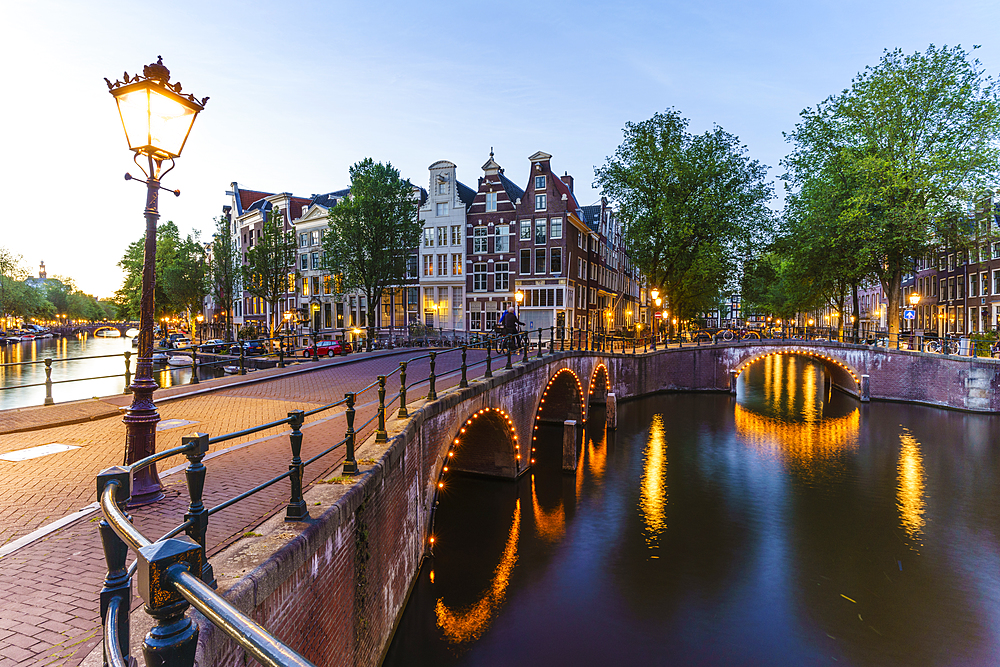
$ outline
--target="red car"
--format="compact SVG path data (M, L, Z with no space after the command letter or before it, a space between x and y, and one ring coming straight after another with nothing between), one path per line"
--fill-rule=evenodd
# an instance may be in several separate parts
M352 348L350 342L343 342L336 340L322 340L317 342L315 347L319 356L332 356L346 354L351 352ZM312 357L314 353L313 345L301 350L304 357Z

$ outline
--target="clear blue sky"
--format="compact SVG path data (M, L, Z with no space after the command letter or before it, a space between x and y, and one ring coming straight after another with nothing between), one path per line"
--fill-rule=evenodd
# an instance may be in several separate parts
M527 157L540 149L553 155L553 168L573 174L581 203L597 201L592 172L619 144L624 124L676 106L699 132L717 124L740 138L776 178L786 146L781 133L793 128L800 111L847 87L855 73L877 63L885 47L921 51L929 45L984 45L975 53L993 75L1000 70L1000 8L996 2L831 2L652 2L352 3L31 1L5 0L0 11L6 34L0 42L0 79L6 88L0 166L6 209L0 224L0 245L22 255L32 271L44 259L50 275L71 275L85 291L109 297L122 282L117 263L129 242L142 236L144 188L121 178L127 169L137 174L104 79L136 72L160 55L187 92L212 98L194 128L185 152L163 185L183 190L181 198L161 197L161 218L209 235L231 180L249 188L307 195L346 187L348 165L368 156L395 164L405 176L424 186L429 164L443 158L458 164L460 180L474 186L492 145L508 176L520 184L527 178Z

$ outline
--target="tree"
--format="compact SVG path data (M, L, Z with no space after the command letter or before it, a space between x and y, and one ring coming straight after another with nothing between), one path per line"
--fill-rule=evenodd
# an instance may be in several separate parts
M162 315L175 315L183 309L172 303L165 289L166 283L164 277L165 269L174 263L181 240L179 231L175 223L169 221L157 227L157 239L154 300L155 306L155 320ZM145 235L129 245L125 254L118 264L126 273L122 287L115 293L115 301L123 318L135 320L139 319L143 268Z
M699 136L687 132L688 122L673 108L644 122L625 124L625 139L605 165L596 170L596 183L606 195L619 204L626 242L636 265L665 297L673 318L683 322L718 302L724 288L735 288L735 278L743 262L752 256L770 235L773 217L767 206L774 189L765 181L766 167L751 159L737 138L718 127Z
M23 267L21 256L13 254L7 249L0 247L0 315L5 318L19 314L22 299L21 292L23 284L19 288L19 283L28 275Z
M279 211L272 209L264 223L261 236L247 252L247 263L241 267L242 282L247 292L261 299L268 305L268 322L272 338L281 320L277 305L279 300L289 289L289 273L294 270L296 251L294 240L294 233L284 231L284 219Z
M801 113L801 121L787 137L794 147L785 161L791 186L800 190L817 178L832 178L842 193L841 209L836 215L837 227L857 240L855 261L865 275L878 280L887 295L890 332L897 333L901 280L917 260L937 244L960 245L967 226L955 222L965 220L965 207L996 179L1000 148L995 141L1000 129L1000 96L996 80L986 75L981 64L960 47L929 47L924 53L904 54L900 49L885 52L879 64L855 76L850 88Z
M216 229L211 246L211 260L209 266L210 293L216 305L222 307L226 331L231 333L232 313L240 283L240 253L236 237L232 232L231 220L227 217L220 217L215 219Z
M204 298L208 292L207 271L204 246L199 240L199 232L195 232L176 245L173 260L163 268L163 290L176 313L187 313L188 319L189 331L194 331L194 316L202 310Z
M338 277L344 289L359 289L367 299L367 345L370 350L379 304L386 289L403 281L406 275L406 263L411 250L418 245L422 227L416 216L418 203L414 197L414 187L406 180L401 179L398 171L389 163L375 163L370 157L350 167L350 196L329 210L329 230L323 241L325 268Z

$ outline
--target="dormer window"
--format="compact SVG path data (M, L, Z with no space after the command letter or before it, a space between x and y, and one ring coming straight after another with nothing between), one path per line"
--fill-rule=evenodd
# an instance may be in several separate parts
M486 195L486 212L492 212L497 210L497 193L493 192L487 192Z
M544 211L546 208L546 195L542 194L537 194L535 197L535 211Z
M535 190L545 190L546 186L546 178L543 174L535 177Z
M436 216L440 217L448 215L448 202L440 202L436 204Z
M440 195L446 195L448 191L447 190L447 183L445 182L438 183L437 194Z

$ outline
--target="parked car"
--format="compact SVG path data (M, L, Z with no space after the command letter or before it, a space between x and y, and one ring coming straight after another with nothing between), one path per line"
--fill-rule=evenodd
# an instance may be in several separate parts
M344 342L337 340L322 340L316 342L316 353L320 356L327 356L332 357L336 355L349 354L352 350L350 342ZM314 354L314 346L310 346L302 349L302 356L311 358Z
M214 339L204 342L199 348L200 351L208 353L225 353L229 348L231 346L221 339Z
M245 341L241 344L231 346L229 352L233 355L240 355L240 350L242 344L245 356L264 355L268 354L268 351L264 341L258 340L254 340L250 341Z

